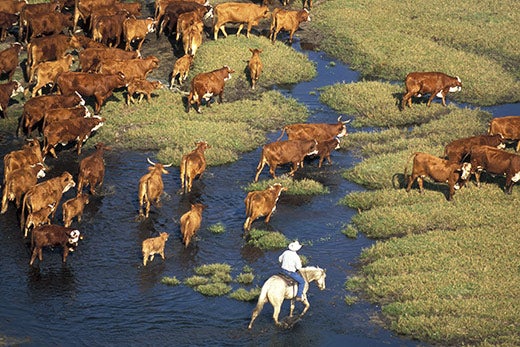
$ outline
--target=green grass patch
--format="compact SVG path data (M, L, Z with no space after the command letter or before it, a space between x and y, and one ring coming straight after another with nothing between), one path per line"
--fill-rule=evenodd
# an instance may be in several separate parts
M240 274L236 276L235 281L241 284L245 284L247 285L252 283L255 277L254 274L250 273L240 273Z
M300 180L294 180L293 178L289 178L280 178L265 180L261 180L255 183L250 183L244 190L249 191L264 190L273 185L279 183L284 187L288 189L287 191L283 192L283 194L296 195L312 195L327 194L330 192L328 188L322 185L321 183L314 180L305 178Z
M211 225L208 228L209 231L214 234L220 234L225 232L226 230L225 226L222 222L218 222L218 223Z
M264 250L268 250L281 249L287 247L290 242L282 233L278 232L273 232L252 228L248 235L247 244Z
M231 293L229 297L234 299L236 300L243 301L247 302L256 300L259 296L261 291L261 287L256 287L249 290L248 290L244 288L239 288Z
M181 282L181 281L176 278L175 276L171 277L168 277L166 276L161 279L161 283L164 284L171 286L176 286L182 283Z

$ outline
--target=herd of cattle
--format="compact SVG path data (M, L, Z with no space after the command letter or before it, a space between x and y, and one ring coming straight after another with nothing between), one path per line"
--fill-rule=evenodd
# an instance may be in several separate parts
M156 30L161 34L183 36L184 55L175 61L169 86L186 80L197 49L201 45L205 19L213 17L213 32L215 41L220 31L226 37L225 24L238 23L237 36L247 24L247 37L258 22L271 15L270 40L274 41L281 30L289 31L290 42L301 22L310 20L308 9L293 11L277 8L271 12L266 4L238 3L222 3L213 7L198 0L156 0L155 5L155 18L141 18L141 3L122 3L116 0L77 0L73 3L54 0L48 3L32 4L17 0L0 0L0 38L5 39L18 22L18 40L27 43L26 77L32 86L32 98L25 102L16 134L28 136L23 148L4 155L4 174L1 213L7 212L9 201L13 201L20 214L20 226L26 238L31 231L32 254L30 264L38 257L42 261L42 247L57 245L63 246L63 263L82 237L78 230L70 227L74 218L80 221L85 205L89 203L89 194L82 191L88 187L91 195L103 184L105 170L103 153L111 148L98 142L95 152L80 161L76 197L62 203L63 226L51 224L64 193L77 185L69 172L38 183L45 174L44 158L49 154L56 158L56 145L76 142L79 156L83 142L106 121L98 115L105 101L119 88L127 88L127 103L134 102L134 94L139 94L138 102L163 84L147 80L147 75L160 65L156 56L141 57L140 51L146 35ZM424 176L449 184L451 199L458 184L474 173L479 184L481 171L506 175L506 192L510 193L512 184L520 178L520 163L517 155L495 148L508 140L520 140L520 116L492 120L488 135L454 141L446 149L447 160L416 152L407 192L417 178L422 192ZM287 124L278 140L263 147L254 179L255 183L267 163L271 177L276 178L276 167L291 163L290 176L303 166L305 156L319 155L319 168L325 159L330 163L330 153L339 147L341 137L347 134L346 123L339 116L336 124ZM461 79L436 72L416 72L405 77L406 91L402 100L402 108L412 105L412 97L430 93L429 105L435 96L441 97L444 106L447 93L461 90ZM204 100L209 106L211 97L218 96L221 103L225 83L235 71L227 66L194 76L191 81L187 110L194 104L198 113ZM140 178L138 187L139 219L148 219L152 203L159 207L164 190L162 176L169 166L149 160L149 172ZM263 216L268 224L281 192L287 189L278 183L263 190L249 192L244 201L246 209L245 232L249 231L253 222ZM0 53L0 73L7 74L8 82L0 85L0 109L6 118L10 98L24 90L20 83L12 80L24 44L16 42ZM199 140L194 150L182 157L180 168L181 185L184 193L190 193L195 179L203 174L206 168L205 152L211 145ZM180 219L183 242L187 248L200 226L205 205L195 202ZM164 246L169 234L163 233L142 243L143 265L157 253L164 258ZM250 49L252 56L247 64L253 90L262 71L261 49ZM72 50L78 53L79 71L71 71L73 60ZM85 105L85 99L94 101L94 116ZM75 32L81 27L84 34L62 34L67 28ZM37 129L43 139L43 144L31 135ZM285 133L289 139L280 141Z

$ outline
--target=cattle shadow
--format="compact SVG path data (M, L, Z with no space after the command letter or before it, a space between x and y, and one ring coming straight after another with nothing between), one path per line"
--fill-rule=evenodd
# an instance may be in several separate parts
M66 263L58 267L54 266L48 267L41 265L38 260L34 265L29 267L27 274L27 286L30 293L44 300L50 297L54 297L58 295L69 297L73 296L76 291L76 280L73 272ZM56 260L61 263L61 254L59 255L59 259L51 259L55 257L50 256L49 252L57 253L57 249L61 250L60 246L53 250L55 251L44 249L44 254L43 259L51 262ZM69 257L74 254L72 251L69 256Z

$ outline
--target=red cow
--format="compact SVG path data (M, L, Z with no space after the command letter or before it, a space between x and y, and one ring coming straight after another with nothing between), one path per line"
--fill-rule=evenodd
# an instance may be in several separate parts
M164 252L165 244L169 237L169 234L165 232L161 232L158 237L148 238L142 241L142 246L143 262L143 266L146 266L148 261L153 261L155 254L159 254L164 261L165 257Z
M413 164L412 173L409 177L407 174L407 167L405 167L404 177L408 177L408 183L406 191L409 192L414 181L417 180L419 185L420 193L423 193L423 181L424 177L429 177L437 182L448 182L449 190L448 200L452 200L455 190L459 188L458 183L459 179L466 180L470 174L472 165L469 163L456 163L443 159L434 156L426 153L416 152L409 158L413 160Z
M117 48L110 48L106 47L102 48L97 48L93 47L91 48L87 48L79 53L79 63L81 67L81 72L93 72L97 69L99 64L105 61L124 60L135 59L140 57L140 53L136 51L127 51Z
M501 135L480 135L454 140L445 146L445 157L449 160L453 162L462 162L466 156L469 156L470 151L473 146L478 145L487 145L499 148L504 148L505 146Z
M286 141L277 141L263 146L260 160L257 169L254 181L257 182L260 174L265 165L268 164L270 168L269 171L273 178L276 178L275 169L276 171L277 166L292 162L292 168L288 175L292 176L303 161L305 156L313 155L318 153L317 148L317 140L288 140Z
M188 74L193 63L194 56L189 54L183 56L175 61L171 76L170 85L170 89L173 89L174 84L175 80L178 76L179 85L183 85L182 84L187 78Z
M252 54L252 56L248 62L248 69L251 81L251 85L252 89L254 89L261 74L263 69L263 65L261 60L260 57L260 53L262 53L262 49L255 49L249 48Z
M96 150L93 154L82 159L79 165L78 186L78 195L83 192L83 187L90 186L90 193L95 194L97 188L99 188L103 183L105 172L105 164L103 156L105 150L110 150L111 148L101 143L96 144Z
M225 23L239 23L239 27L236 35L239 36L244 24L247 24L247 30L246 37L249 38L252 27L258 25L260 20L264 18L268 18L270 12L268 6L261 6L251 3L225 2L226 3L221 3L215 6L214 11L214 21L213 25L214 39L217 40L219 31L220 29L226 38L228 36L225 27Z
M294 34L298 29L300 24L303 22L312 21L308 10L306 9L301 10L297 11L291 10L287 10L276 8L272 14L272 20L270 28L270 40L274 43L276 40L278 33L282 30L289 31L289 42L292 43Z
M506 180L504 190L506 194L511 194L513 184L520 180L520 156L491 146L473 146L470 153L472 169L475 175L477 186L480 186L480 176L482 171L485 171L490 174L495 175L506 175Z
M252 222L258 218L266 215L265 223L269 223L270 219L276 208L276 204L282 191L288 190L279 183L277 183L264 190L252 191L248 193L244 201L246 209L246 220L243 227L245 231L249 231L251 227Z
M22 196L32 187L37 184L37 179L45 176L45 168L42 162L25 167L19 168L10 172L6 177L3 189L1 212L2 214L6 212L8 207L8 201L15 201L17 209L20 207Z
M19 64L19 59L20 51L24 49L21 43L15 42L9 48L5 49L0 52L0 74L8 74L8 81L11 82L16 69Z
M181 233L183 237L183 242L186 248L188 247L193 237L200 227L202 219L202 213L206 206L200 203L196 203L191 205L191 209L187 212L181 216L180 222L181 226Z
M195 143L196 147L193 151L187 154L182 156L181 161L180 169L181 189L184 189L184 192L190 192L192 187L193 181L197 176L201 177L206 168L206 162L204 153L206 149L211 148L205 141L200 141Z
M317 147L317 151L318 151L317 155L320 157L318 166L320 169L325 158L329 162L327 163L332 164L332 162L330 158L331 152L334 150L340 149L340 140L337 136L333 138L328 140L318 142Z
M236 72L227 66L222 67L222 68L205 73L201 73L197 75L192 79L191 84L190 92L188 96L187 111L189 112L192 103L196 103L196 111L201 114L200 106L204 98L208 107L210 106L210 99L216 95L219 97L219 103L222 103L222 98L224 90L225 82L231 78L231 73Z
M28 234L30 230L41 225L47 224L51 224L50 214L53 214L56 209L55 203L50 205L46 206L39 210L29 213L24 227L24 238L27 238Z
M139 104L146 95L147 102L150 102L151 97L151 93L155 90L164 88L164 85L159 81L149 81L145 79L133 79L128 83L127 90L128 90L127 97L127 105L135 102L135 99L133 98L134 94L138 94L137 104L138 102Z
M155 69L159 67L159 59L154 56L149 56L143 59L131 59L119 61L116 60L112 61L108 60L101 62L98 72L108 74L116 74L120 72L124 75L127 80L136 79L146 79L147 75Z
M10 152L4 156L4 183L7 177L12 171L32 165L43 163L43 155L41 150L40 143L37 139L29 139L26 144L22 149Z
M69 252L74 250L77 246L80 238L81 238L80 232L76 229L57 225L42 225L34 229L32 233L31 243L33 248L32 254L29 265L32 266L37 255L41 263L43 259L42 254L43 247L61 246L63 249L63 255L62 260L64 264L67 259Z
M15 96L19 93L23 93L24 89L22 85L17 81L12 81L0 85L0 111L3 118L8 118L7 111L10 99Z
M132 47L132 42L137 42L137 51L140 52L142 45L147 34L155 31L155 27L156 21L152 18L141 19L131 18L127 18L123 23L123 34L125 42L125 50L130 51Z
M32 91L32 97L35 97L38 92L41 96L41 89L47 85L50 85L52 90L56 82L56 80L59 74L65 71L69 71L73 63L73 56L70 54L68 54L58 60L43 62L39 64L35 67L34 76L35 74L37 82Z
M460 91L462 87L462 83L459 77L452 77L440 72L412 72L407 75L405 79L406 92L403 97L401 107L403 110L406 104L410 107L412 106L412 102L411 98L415 96L420 97L425 94L431 94L426 105L430 107L431 102L435 96L442 98L442 105L446 106L445 98L448 92L455 92Z
M0 11L0 42L4 42L6 39L10 29L17 23L18 23L18 15L11 13L4 12ZM6 3L9 1L5 1ZM25 2L20 2L23 3Z
M81 222L82 217L85 205L89 204L89 196L85 194L79 193L77 196L66 201L62 204L63 218L63 222L65 227L69 227L71 224L74 217L77 217L77 221Z
M499 135L505 140L510 140L517 141L516 151L518 152L520 149L520 116L507 116L505 117L495 118L491 120L489 127L488 134L491 135Z
M313 139L319 142L325 141L335 137L342 137L348 134L347 133L346 124L351 121L341 121L341 116L339 116L336 124L318 123L297 123L286 126L282 128L282 132L278 140L279 141L283 136L287 132L288 140L309 140Z

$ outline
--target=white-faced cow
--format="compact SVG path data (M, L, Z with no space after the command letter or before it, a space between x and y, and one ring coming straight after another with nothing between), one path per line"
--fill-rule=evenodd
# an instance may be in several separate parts
M405 109L405 105L412 106L412 97L420 97L425 94L431 94L426 105L430 106L432 100L436 96L442 99L442 105L446 106L445 98L448 93L460 91L462 87L462 83L459 77L453 77L440 72L413 72L406 75L405 82L406 91L402 99L401 109Z
M77 246L81 236L80 232L76 229L52 224L50 225L44 225L34 228L32 232L31 244L33 249L29 265L32 266L37 255L41 263L43 259L42 253L43 247L61 246L63 249L63 255L62 260L64 264L67 259L69 252L74 250Z
M488 135L499 135L505 140L517 141L516 149L517 153L520 149L520 116L507 116L505 117L493 118L490 123L488 131Z

